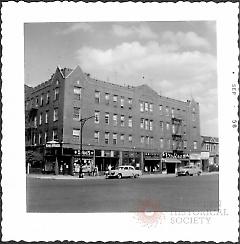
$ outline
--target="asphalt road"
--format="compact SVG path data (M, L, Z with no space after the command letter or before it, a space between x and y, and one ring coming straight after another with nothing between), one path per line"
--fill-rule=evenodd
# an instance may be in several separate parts
M160 211L168 212L169 211L211 211L218 210L218 175L200 175L202 176L184 177L162 177L130 179L77 179L69 179L65 180L61 179L45 179L27 178L27 211L30 212L84 212L127 212Z

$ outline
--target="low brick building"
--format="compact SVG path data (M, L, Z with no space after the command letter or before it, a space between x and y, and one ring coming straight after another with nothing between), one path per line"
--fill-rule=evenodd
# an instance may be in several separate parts
M122 164L130 164L146 172L161 172L174 173L178 165L190 163L199 163L199 158L195 156L201 154L201 144L199 110L199 104L192 99L185 102L161 96L147 85L131 86L123 86L94 79L90 75L84 73L78 65L74 70L66 68L62 69L58 67L50 79L35 87L25 86L26 139L26 149L31 148L41 151L44 155L44 167L55 167L67 169L68 174L78 170L79 166L80 134L80 119L94 116L87 121L83 128L83 159L85 164L92 165L100 171L106 171L110 164L112 168Z

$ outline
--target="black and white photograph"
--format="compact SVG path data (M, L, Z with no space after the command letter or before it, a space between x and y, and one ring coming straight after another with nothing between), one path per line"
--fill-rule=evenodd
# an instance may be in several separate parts
M237 235L237 180L238 118L237 113L238 77L237 54L220 47L232 42L234 51L238 50L231 36L237 40L237 26L225 27L236 22L237 16L233 15L231 22L222 15L231 9L237 13L237 4L224 4L186 5L162 5L170 14L159 18L156 10L161 4L136 5L136 17L127 17L127 5L134 9L134 4L112 5L100 3L91 5L81 3L74 5L62 3L48 4L49 8L38 4L22 5L26 14L21 20L21 31L15 32L3 25L11 39L19 38L20 47L15 57L22 62L16 69L2 52L8 64L4 71L10 72L12 78L2 75L12 84L7 88L3 86L3 92L14 90L10 101L10 109L3 111L3 132L11 131L7 136L3 133L3 152L12 159L3 160L3 170L9 171L11 178L2 176L3 197L6 189L18 194L7 193L3 199L3 207L10 202L3 216L22 216L24 232L18 231L11 239L38 240L131 241L217 241L234 240ZM217 233L222 225L233 224L232 237ZM6 121L10 121L12 115L16 117L13 125L19 131L11 141L13 128L6 128ZM11 235L9 229L13 220L4 226L7 240ZM152 17L140 17L147 5ZM5 5L5 13L19 8L15 5ZM93 14L102 7L107 14L104 19L102 11L95 19ZM120 231L132 230L132 235L115 236ZM12 162L11 170L4 168L5 161ZM66 7L67 17L59 15ZM221 38L226 31L230 33L226 39ZM174 15L177 9L181 10L177 19ZM211 17L200 18L201 12ZM19 202L18 210L10 211ZM157 233L166 231L170 230L159 237ZM9 116L12 107L16 113ZM211 227L213 233L205 233Z

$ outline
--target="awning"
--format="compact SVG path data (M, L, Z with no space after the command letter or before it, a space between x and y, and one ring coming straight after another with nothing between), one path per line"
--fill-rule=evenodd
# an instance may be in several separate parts
M177 159L171 158L166 158L161 160L163 161L161 162L168 163L181 163L181 161Z

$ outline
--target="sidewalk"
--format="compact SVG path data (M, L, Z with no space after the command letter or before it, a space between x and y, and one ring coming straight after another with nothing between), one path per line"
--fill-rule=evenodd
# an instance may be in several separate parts
M105 179L105 177L104 175L98 176L94 176L84 175L84 178L79 178L77 174L73 176L69 175L63 175L39 174L27 174L26 176L29 178L46 179L53 179L74 180L81 180L98 179ZM144 174L139 178L159 178L172 177L176 177L176 174L160 174L155 173L157 174ZM203 172L202 175L212 175L219 174L219 172Z

